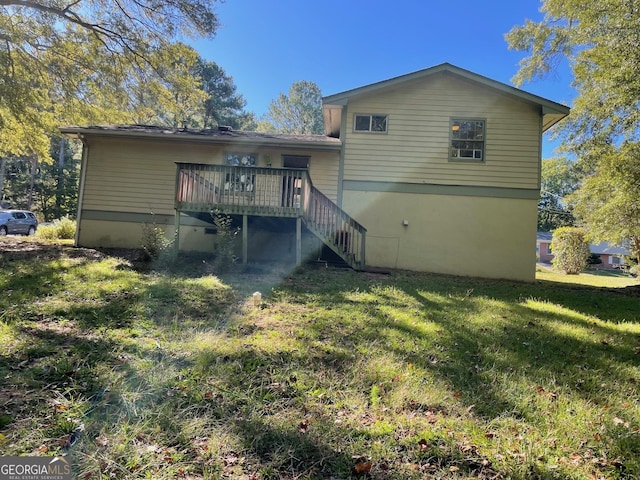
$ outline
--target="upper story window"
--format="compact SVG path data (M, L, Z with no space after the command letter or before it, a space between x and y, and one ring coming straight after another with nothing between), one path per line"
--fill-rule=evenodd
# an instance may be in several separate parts
M450 123L451 127L451 149L450 160L475 161L480 162L484 161L486 120L482 119L465 119L453 118Z
M383 133L387 131L387 115L366 115L356 114L354 121L354 131L359 132L381 132Z

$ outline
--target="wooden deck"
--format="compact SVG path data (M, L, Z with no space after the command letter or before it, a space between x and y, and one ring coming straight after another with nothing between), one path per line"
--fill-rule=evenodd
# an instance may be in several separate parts
M365 255L366 229L352 218L325 195L314 187L307 170L232 166L185 163L177 163L175 208L179 212L217 212L231 214L296 218L305 223L308 229L318 237L353 268L360 269L364 267Z

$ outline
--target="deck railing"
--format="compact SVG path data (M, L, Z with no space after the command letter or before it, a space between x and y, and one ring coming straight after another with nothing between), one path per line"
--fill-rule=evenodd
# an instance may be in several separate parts
M209 211L217 209L230 213L295 217L301 214L300 192L307 173L303 170L283 169L178 163L176 197L176 208L185 211Z
M208 212L219 209L222 213L287 217L302 217L307 227L335 252L354 268L364 267L365 251L366 229L352 218L330 199L314 186L307 170L216 165L187 163L177 163L176 192L176 207L177 211Z

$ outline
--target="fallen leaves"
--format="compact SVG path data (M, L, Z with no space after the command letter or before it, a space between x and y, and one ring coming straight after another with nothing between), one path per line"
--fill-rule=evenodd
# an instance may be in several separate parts
M546 396L552 400L554 401L557 399L557 395L555 392L551 391L547 391L543 386L539 385L536 388L537 393L542 396Z
M614 417L613 422L615 426L625 426L623 427L628 428L630 427L630 423L621 419L617 417Z
M369 473L372 468L372 463L366 456L358 455L352 457L356 462L353 468L354 474L361 476Z

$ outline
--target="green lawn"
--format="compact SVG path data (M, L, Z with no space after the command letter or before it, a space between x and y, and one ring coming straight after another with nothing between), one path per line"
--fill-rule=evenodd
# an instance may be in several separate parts
M182 259L172 274L134 270L128 261L66 247L8 253L0 248L0 452L6 455L68 455L79 479L127 478L342 479L354 476L378 479L442 478L539 479L640 479L640 298L635 287L615 290L537 280L534 284L396 272L387 276L312 266L292 272L277 268L252 268L250 272L215 276L208 260ZM264 302L254 306L250 295L259 289Z
M598 287L621 288L640 285L639 279L619 270L589 270L578 275L567 275L563 273L555 271L550 268L538 267L536 273L536 279L546 281L577 284Z

